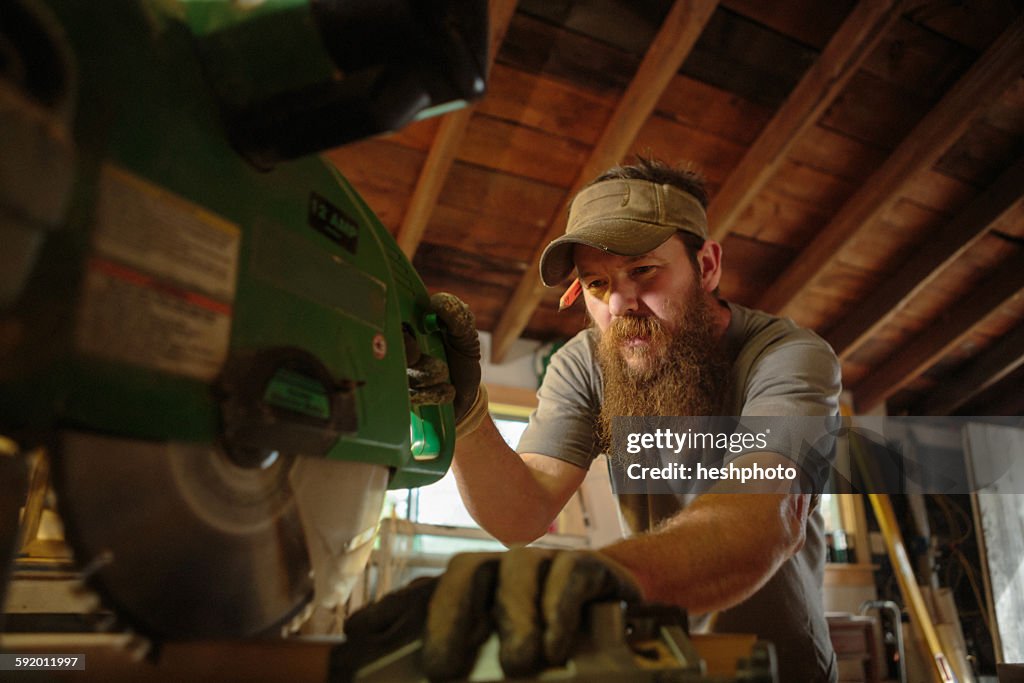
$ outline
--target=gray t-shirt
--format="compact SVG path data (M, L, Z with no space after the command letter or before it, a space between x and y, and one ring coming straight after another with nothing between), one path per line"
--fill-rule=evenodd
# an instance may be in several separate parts
M724 338L731 364L731 378L724 414L736 416L830 416L838 414L838 398L841 389L839 363L831 348L818 336L790 321L730 303L731 319ZM773 643L779 656L780 682L813 683L836 680L835 662L821 601L825 547L821 516L815 508L808 518L805 544L759 591L739 605L719 613L713 627L716 632L753 633ZM594 432L603 394L600 370L595 356L596 334L591 328L580 332L553 355L538 395L538 405L519 443L519 452L544 454L587 468L599 449ZM684 497L661 495L619 495L619 508L632 533L643 532L679 512L686 504Z

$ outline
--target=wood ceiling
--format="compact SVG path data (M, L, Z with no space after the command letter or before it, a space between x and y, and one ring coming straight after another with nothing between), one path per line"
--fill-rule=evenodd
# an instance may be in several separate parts
M891 414L1024 414L1024 2L1020 0L525 0L491 0L493 60L488 94L472 108L416 124L398 133L346 146L327 154L392 231L432 291L451 291L470 303L481 329L491 331L496 361L519 335L541 339L572 336L585 323L581 304L557 314L558 290L547 290L539 282L537 262L546 242L563 232L567 205L574 191L604 169L639 153L697 165L709 181L711 233L725 248L724 298L794 318L828 339L842 359L844 384L862 412L887 401Z

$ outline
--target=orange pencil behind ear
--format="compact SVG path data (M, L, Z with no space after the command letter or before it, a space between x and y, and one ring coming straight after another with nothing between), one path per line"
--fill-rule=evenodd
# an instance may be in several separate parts
M582 292L582 286L579 278L576 278L559 300L559 310L560 312L572 306Z

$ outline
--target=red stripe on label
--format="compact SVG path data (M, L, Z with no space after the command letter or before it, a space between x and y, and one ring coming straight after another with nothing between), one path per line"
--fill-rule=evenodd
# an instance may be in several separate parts
M215 300L197 292L183 289L157 280L151 276L120 264L94 257L90 261L90 268L122 281L141 287L147 288L179 299L197 307L228 316L232 316L232 306L223 302Z

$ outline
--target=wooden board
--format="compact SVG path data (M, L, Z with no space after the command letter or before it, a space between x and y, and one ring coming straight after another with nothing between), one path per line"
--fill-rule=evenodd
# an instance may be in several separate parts
M692 162L705 176L709 193L714 193L742 157L746 148L725 138L715 136L701 130L681 124L658 115L654 115L647 119L630 148L631 153L657 157L674 164Z
M1005 331L994 337L983 333L980 329L969 338L970 347L949 354L922 376L934 387L940 387L933 398L942 399L958 398L948 393L949 388L957 389L957 380L970 369L972 359L980 359L993 348L1006 336L1009 329L1020 327L1019 318L1008 319L1006 313L998 313L991 316L986 327ZM1020 354L1024 344L1015 347L1015 353ZM1018 333L1015 338L1020 340L1022 335ZM1011 367L1007 374L1016 369ZM931 415L931 413L921 413L921 415ZM1005 357L1002 362L1007 363Z
M867 272L844 263L838 262L830 267L828 274L803 291L796 300L791 318L799 324L821 332L829 321L865 296L877 283L877 274Z
M518 12L513 18L497 58L498 63L514 67L522 71L570 83L602 96L616 97L628 86L640 61L639 57L593 39L574 33Z
M787 157L794 162L813 167L849 181L859 183L880 167L887 155L888 150L868 144L821 125L817 125L812 127L795 142Z
M937 315L951 302L971 292L984 277L1014 252L1015 248L996 236L986 235L977 245L966 252L962 258L953 264L936 278L928 289L907 303L899 314L922 319L932 319Z
M431 292L444 291L451 292L465 301L473 311L478 329L488 331L492 330L501 311L501 300L520 278L523 272L521 264L501 259L486 258L448 246L441 246L423 241L412 262Z
M414 122L398 131L382 136L377 139L395 143L425 153L429 151L435 139L443 117L432 117L420 121ZM364 143L356 143L356 148Z
M426 153L393 142L381 139L371 139L329 151L324 155L352 184L386 227L394 234L402 218L408 199L411 195Z
M748 207L735 223L731 235L736 236L754 237L763 242L787 248L795 251L803 247L816 232L827 223L831 215L826 209L810 203L803 202L771 189L765 189L756 196Z
M722 243L723 251L723 274L719 285L723 296L727 299L743 305L753 305L763 288L770 283L778 271L792 256L793 250L734 234L730 234Z
M988 269L968 269L958 272L962 280L956 281L958 291L952 292L935 285L913 299L874 332L870 338L853 352L849 357L851 361L872 366L878 365L922 332L954 303L961 298L969 294L984 277Z
M851 79L846 89L822 118L821 125L873 146L889 150L894 149L931 108L931 101L911 93L891 82L862 70Z
M749 19L720 6L712 17L692 52L683 65L681 73L773 109L777 108L788 95L817 55L817 51L779 33L772 31Z
M1024 107L1024 76L1013 84L993 103L991 107L981 118L985 123L1008 132L1019 134L1024 134L1024 116L1020 115Z
M964 206L979 193L977 187L937 171L933 168L919 173L909 181L902 196L925 206L941 211L952 213Z
M934 165L941 153L951 142L964 134L973 118L985 110L985 103L1004 91L1016 82L1024 53L1019 50L1019 42L1024 26L1024 18L1018 18L985 52L971 68L913 130L912 134L902 140L897 149L880 170L872 175L791 267L786 270L761 300L760 305L784 313L793 313L795 297L819 276L836 257L851 235L880 214L895 201L903 185L918 173Z
M512 216L518 224L535 226L532 238L535 244L552 218L564 193L562 189L525 178L495 171L463 162L456 162L453 166L441 195L440 204L474 212L482 219L492 219L492 223L487 227L500 237L504 235L503 224ZM428 227L428 240L431 233Z
M1024 367L1018 369L979 396L958 409L955 414L960 415L1018 415L1024 412L1024 385Z
M862 231L845 246L840 261L864 270L886 275L903 263L915 252L919 243L944 224L948 215L901 198L869 229Z
M802 245L825 223L819 216L835 212L858 185L884 160L885 152L818 125L797 143L784 166L762 194L777 199L795 199L806 207L802 212L791 205L788 212L780 210L775 212L784 219L771 222L772 230L766 232L763 226L755 231L747 224L750 214L736 224L737 231L779 244ZM872 225L865 228L865 234L845 246L842 258L846 263L869 270L883 271L901 262L914 245L977 194L973 186L938 171L929 171L922 174L910 184L906 192ZM754 200L764 202L765 196Z
M1019 297L1024 288L1024 272L1019 265L1019 259L1004 262L977 287L966 296L958 299L945 309L941 317L933 322L910 343L901 347L881 365L873 376L855 388L857 404L862 409L867 410L908 384L938 362L967 345L972 334L977 332L976 328L1000 308Z
M812 205L830 213L836 212L857 189L857 184L834 175L823 172L813 166L803 164L787 159L781 166L779 171L766 186L767 189Z
M536 128L518 125L484 114L477 113L471 119L456 157L462 161L567 189L574 181L591 148L584 143L554 135Z
M955 2L925 2L908 14L911 19L942 35L946 36L974 49L980 51L989 45L1014 18L1020 11L1019 3L1014 0L964 0Z
M533 251L537 230L536 226L524 221L503 219L501 231L495 229L495 219L468 208L442 204L435 209L425 234L425 240L433 244L514 261L525 267Z
M655 109L659 115L691 128L696 128L747 147L754 141L773 114L772 108L753 102L722 89L678 73L663 94Z
M1024 238L1024 202L1022 202L1006 213L1004 217L993 225L992 232L1000 234L1009 237Z
M978 55L975 51L905 18L889 31L863 65L863 71L891 83L924 100L935 101L969 68Z
M518 10L523 13L566 28L571 31L603 42L630 54L641 56L645 53L669 10L673 0L649 0L645 2L610 2L602 0L519 0Z
M614 98L597 94L587 89L542 75L531 74L504 64L495 64L490 75L487 93L477 106L478 112L588 144L595 144L615 105Z
M854 5L856 0L832 0L828 2L817 0L799 0L785 4L760 0L724 0L722 4L737 13L743 15L795 40L820 50L824 46Z
M1024 140L1024 133L1012 133L981 121L973 124L965 133L939 160L936 165L936 170L970 184L978 186L988 185L997 177L999 173L1015 159Z

